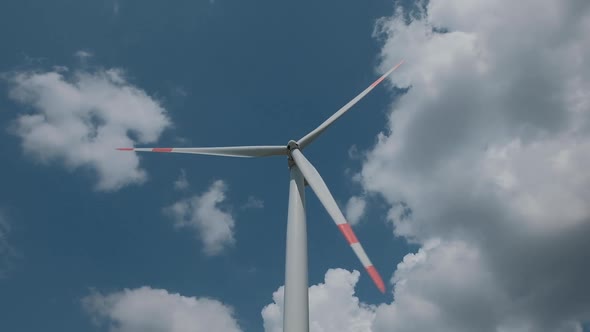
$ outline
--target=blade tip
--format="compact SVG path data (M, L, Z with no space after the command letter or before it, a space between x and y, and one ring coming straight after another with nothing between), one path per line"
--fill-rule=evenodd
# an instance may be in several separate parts
M370 265L371 266L366 267L366 269L369 275L378 289L379 289L382 294L385 294L386 289L383 281L379 273L374 266Z

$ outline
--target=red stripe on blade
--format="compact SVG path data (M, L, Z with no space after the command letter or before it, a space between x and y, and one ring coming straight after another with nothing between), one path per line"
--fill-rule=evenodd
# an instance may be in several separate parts
M133 148L118 148L115 150L124 151L132 151L135 149Z
M342 224L339 224L338 226L340 230L350 245L351 244L359 242L354 233L350 225L346 223Z
M402 60L388 72L381 77L370 86L373 87L374 87L383 81L392 71L396 70L399 66L403 64L405 60Z
M375 87L377 85L386 78L384 77L386 76L383 76L381 77L376 81L372 84L371 83L371 87Z
M366 267L366 269L371 278L379 290L383 293L385 293L385 286L383 281L380 275L373 265Z
M174 149L172 148L154 148L153 147L152 152L170 152Z

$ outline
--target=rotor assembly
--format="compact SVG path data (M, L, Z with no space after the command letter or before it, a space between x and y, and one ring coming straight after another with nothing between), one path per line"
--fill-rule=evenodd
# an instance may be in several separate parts
M307 239L305 205L305 188L307 184L316 195L348 243L358 259L375 285L381 292L385 294L385 285L381 277L372 263L318 171L307 158L303 155L302 150L310 144L338 119L404 62L402 61L389 70L358 95L341 108L321 124L297 141L291 139L287 145L211 147L163 148L118 148L122 151L153 152L197 154L247 158L277 156L287 156L290 172L286 246L285 281L283 332L309 332L309 312L308 289Z

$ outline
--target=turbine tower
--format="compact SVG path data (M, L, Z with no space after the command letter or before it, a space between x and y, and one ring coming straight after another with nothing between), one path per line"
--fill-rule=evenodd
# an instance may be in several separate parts
M371 262L319 173L303 154L302 150L311 143L339 118L403 63L402 60L321 124L315 129L297 141L292 140L285 146L244 146L222 147L174 148L117 148L122 151L155 152L198 154L234 157L252 157L287 156L290 173L289 200L286 242L286 251L283 328L284 332L309 332L307 239L305 205L305 183L309 185L340 230L372 280L381 292L385 293L385 286L381 277Z

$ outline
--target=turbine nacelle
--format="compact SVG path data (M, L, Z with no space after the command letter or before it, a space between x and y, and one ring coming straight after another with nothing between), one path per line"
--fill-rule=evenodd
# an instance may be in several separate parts
M290 140L287 145L288 157L288 166L290 170L295 164L295 162L292 156L292 152L300 149L299 145L296 141L292 140ZM308 183L304 178L304 185L306 186L309 184Z
M292 151L296 149L300 149L300 147L297 141L293 140L290 140L287 145L287 148L289 152L289 156L291 152Z

